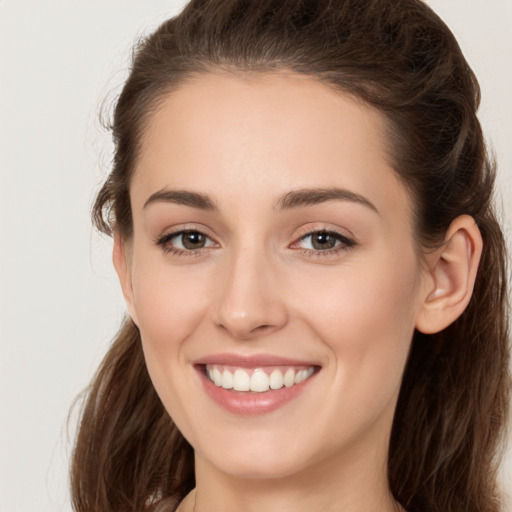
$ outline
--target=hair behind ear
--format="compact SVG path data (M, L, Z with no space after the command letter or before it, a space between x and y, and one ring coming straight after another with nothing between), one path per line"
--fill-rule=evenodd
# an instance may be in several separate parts
M501 512L496 477L508 422L510 403L511 378L510 373L509 307L507 291L507 252L503 235L491 208L484 217L477 220L483 243L480 267L468 306L455 321L439 332L433 334L415 333L408 362L405 371L393 425L388 466L390 485L395 496L405 508L413 510L456 510Z

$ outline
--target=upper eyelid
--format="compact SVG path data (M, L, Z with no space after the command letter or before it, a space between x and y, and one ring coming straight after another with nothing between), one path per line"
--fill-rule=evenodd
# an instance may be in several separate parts
M186 224L175 227L168 227L160 231L161 234L157 234L154 238L156 242L164 238L170 238L174 236L177 236L183 233L192 232L198 232L207 237L215 241L215 238L206 227L201 226L197 224Z
M329 232L326 231L326 233L333 234L338 240L339 244L334 247L327 249L320 250L316 249L303 249L303 250L328 254L329 252L334 251L342 247L347 248L353 247L357 245L357 242L351 238L333 231ZM298 244L306 239L310 236L319 232L315 231L308 234L303 235L289 246L292 247Z
M201 231L194 229L182 229L177 231L172 231L157 238L155 242L158 245L163 245L169 242L174 238L190 232L197 232L204 236L215 244L219 244L216 240L207 234ZM194 251L197 251L208 247L202 247L204 248L199 248Z
M341 238L350 239L352 239L352 237L336 230L330 229L315 229L315 230L307 232L299 236L298 239L300 240L312 235L320 233L332 234L337 236Z
M313 234L321 232L332 233L355 243L357 238L347 229L322 225L321 226L307 227L302 227L295 233L294 237L295 241L293 243Z

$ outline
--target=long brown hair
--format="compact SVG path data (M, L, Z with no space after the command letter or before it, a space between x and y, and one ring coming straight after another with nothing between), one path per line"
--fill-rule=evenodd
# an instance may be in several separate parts
M351 94L382 112L388 123L389 149L395 171L413 195L418 246L426 250L441 242L451 220L462 214L472 215L479 227L485 244L473 296L467 310L450 327L435 335L414 334L393 424L388 463L389 486L396 499L408 510L497 512L500 508L496 482L496 471L508 413L510 391L506 251L504 240L492 206L494 167L487 154L477 114L480 99L479 86L452 33L434 12L418 0L192 0L180 15L167 21L135 48L132 69L116 105L111 128L116 146L112 171L97 196L92 217L98 230L111 235L114 228L126 239L133 234L129 187L136 164L141 135L160 99L191 76L218 71L240 73L285 70L310 76L335 89ZM73 502L76 511L147 511L172 507L194 486L193 452L164 409L153 388L146 369L137 328L126 319L87 393L71 468Z

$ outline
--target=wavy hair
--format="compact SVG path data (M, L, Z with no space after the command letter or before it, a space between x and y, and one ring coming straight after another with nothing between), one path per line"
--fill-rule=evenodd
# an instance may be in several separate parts
M510 391L506 245L493 207L494 165L487 153L477 113L480 100L480 88L452 33L429 7L417 0L192 0L179 15L168 20L135 47L131 72L118 99L111 127L115 144L114 166L95 200L92 219L100 232L112 234L114 227L126 240L133 234L129 188L145 126L165 96L189 78L211 72L254 73L286 70L311 77L338 91L352 95L381 112L387 121L387 136L393 168L413 196L418 246L426 250L440 243L450 223L462 213L474 217L485 243L471 303L457 321L437 335L414 334L394 419L388 457L388 480L393 495L406 509L427 512L496 512L500 510L496 473L508 415ZM76 512L103 512L172 510L194 485L193 451L160 403L146 370L138 330L128 318L121 328L87 392L72 461L71 475L73 504Z

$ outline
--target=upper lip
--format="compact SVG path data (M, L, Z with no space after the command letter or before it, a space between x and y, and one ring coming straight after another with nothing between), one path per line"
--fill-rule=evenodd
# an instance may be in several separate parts
M202 357L194 361L194 365L210 365L215 364L240 367L251 368L270 366L321 366L314 362L267 354L244 355L231 353L219 353Z

